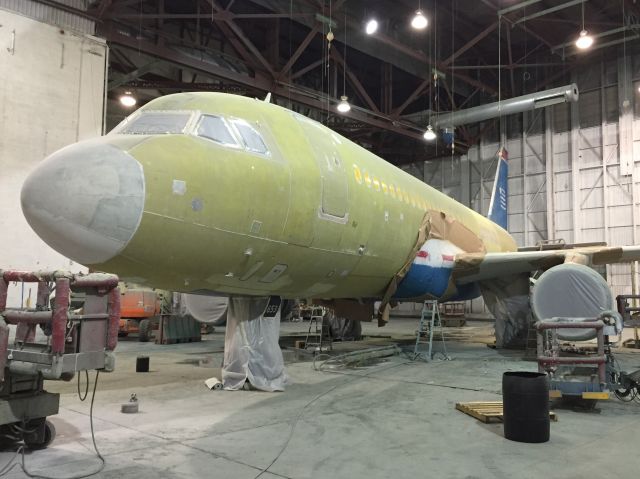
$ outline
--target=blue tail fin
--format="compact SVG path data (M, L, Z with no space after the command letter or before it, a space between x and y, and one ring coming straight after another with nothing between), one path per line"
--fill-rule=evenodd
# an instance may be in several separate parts
M505 148L501 148L497 153L498 161L492 194L489 207L488 218L501 227L506 230L508 225L508 153Z

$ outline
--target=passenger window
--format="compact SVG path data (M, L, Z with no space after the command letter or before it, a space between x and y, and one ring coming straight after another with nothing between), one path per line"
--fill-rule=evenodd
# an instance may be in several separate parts
M191 116L191 113L183 112L151 111L143 111L135 118L125 124L122 129L115 132L119 134L135 134L142 135L165 134L178 134L182 133Z
M262 138L257 131L244 121L236 120L233 123L242 137L245 147L250 151L263 154L269 154L269 151Z
M201 119L198 125L197 131L197 135L225 145L229 145L238 146L237 140L234 137L223 119L217 116L209 115L202 115Z

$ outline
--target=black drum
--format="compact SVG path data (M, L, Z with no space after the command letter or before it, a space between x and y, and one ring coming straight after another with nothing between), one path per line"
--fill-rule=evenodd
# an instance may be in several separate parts
M550 435L549 398L549 390L548 379L546 373L526 372L506 372L503 376L502 388L503 392L503 409L504 431L505 438L515 441L529 443L537 443L548 442Z

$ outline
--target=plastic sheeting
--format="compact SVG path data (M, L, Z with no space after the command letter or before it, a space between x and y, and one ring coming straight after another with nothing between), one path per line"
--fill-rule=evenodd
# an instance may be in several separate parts
M496 347L501 348L523 348L526 344L528 329L531 319L531 310L529 298L529 273L481 282L480 286L485 303L495 318L495 325Z
M224 362L222 370L222 381L225 389L230 390L241 389L247 380L254 388L265 391L283 391L288 381L284 366L282 352L279 346L280 308L280 298L230 298L228 307L225 340Z
M187 312L193 316L199 322L216 326L224 325L226 321L229 298L225 297L190 294L183 294L184 299L183 303L186 307Z
M566 263L552 268L541 275L534 286L531 299L532 310L537 320L548 321L555 317L580 320L594 320L604 311L615 309L612 295L608 285L602 276L590 267L580 264ZM560 329L557 334L560 339L568 341L581 341L596 338L596 332L592 329Z
M338 340L353 341L362 339L362 327L360 321L339 317L333 315L328 319L330 332L332 340Z

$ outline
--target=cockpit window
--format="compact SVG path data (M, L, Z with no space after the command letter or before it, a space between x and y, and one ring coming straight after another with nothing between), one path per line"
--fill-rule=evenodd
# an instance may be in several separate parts
M197 135L225 145L229 145L238 146L238 142L232 134L224 120L218 116L208 115L203 115L198 125L197 131Z
M247 150L258 153L265 154L269 154L269 151L260 134L252 127L247 123L241 120L233 120L234 125L240 134Z
M191 113L184 112L144 111L125 124L117 133L122 134L152 135L161 134L182 134L191 116Z

